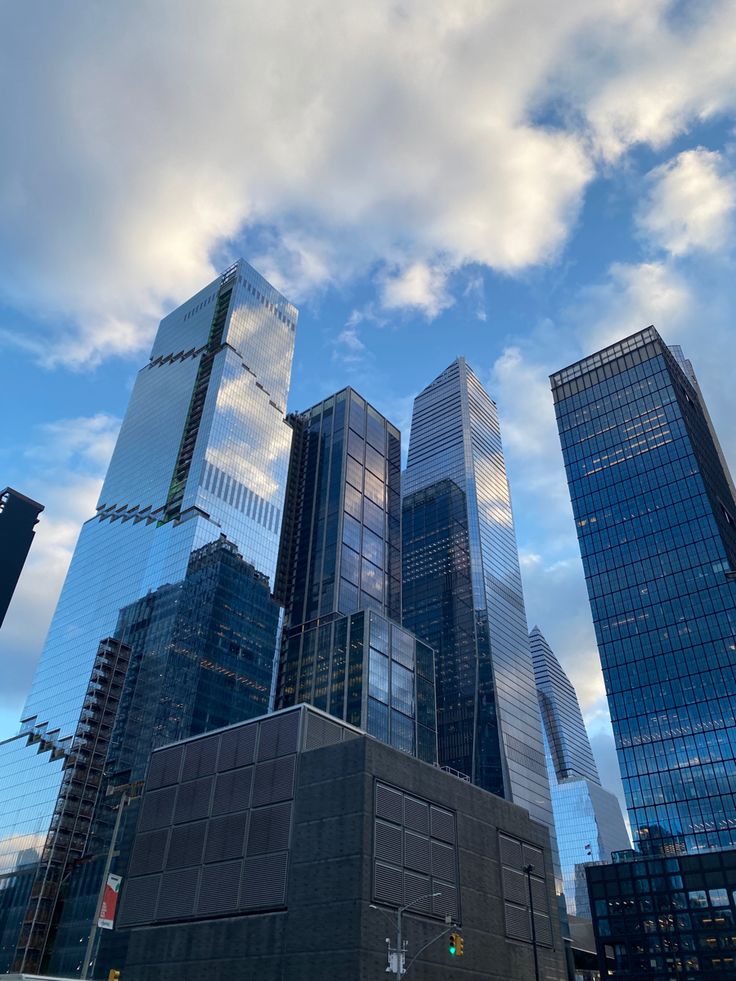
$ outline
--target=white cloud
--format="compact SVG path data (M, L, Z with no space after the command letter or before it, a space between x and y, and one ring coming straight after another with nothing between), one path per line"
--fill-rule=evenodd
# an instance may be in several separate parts
M674 256L681 256L693 251L719 252L727 245L732 226L731 220L736 201L736 182L721 154L701 147L683 152L667 163L654 169L648 176L651 188L649 195L638 216L638 225L654 245L662 248Z
M38 427L36 441L26 449L17 451L16 466L29 474L17 488L46 505L36 529L36 534L0 634L0 706L2 723L13 727L1 736L11 735L16 729L22 703L27 693L33 673L82 523L94 514L103 476L116 438L120 420L109 415L99 414L94 416L60 420ZM14 479L11 469L8 479Z
M429 317L434 317L453 302L447 290L447 272L439 267L431 267L423 262L414 262L396 274L387 276L382 285L381 303L386 309L411 308L421 311Z

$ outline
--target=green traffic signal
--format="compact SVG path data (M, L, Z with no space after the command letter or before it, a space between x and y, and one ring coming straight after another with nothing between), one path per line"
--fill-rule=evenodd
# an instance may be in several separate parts
M453 933L450 935L449 940L448 950L451 956L455 956L457 951L457 935Z

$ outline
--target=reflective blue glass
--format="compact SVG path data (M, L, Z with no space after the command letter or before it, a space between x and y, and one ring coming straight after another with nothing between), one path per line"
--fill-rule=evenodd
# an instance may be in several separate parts
M631 844L618 800L615 795L601 787L591 747L574 688L538 627L534 627L529 636L541 714L546 758L566 905L570 914L590 918L590 913L583 869L585 864L594 861L610 861L612 853L630 849Z
M408 459L403 485L403 592L405 625L436 649L438 726L440 762L466 773L474 783L528 808L533 817L553 828L552 811L529 643L510 498L496 407L464 359L459 358L418 395L414 403Z
M19 834L18 816L23 814L23 834L43 835L49 828L60 785L60 765L29 766L27 786L15 758L27 739L57 747L76 731L100 640L113 634L120 609L164 585L184 579L192 553L224 535L272 586L274 580L292 431L284 420L298 311L242 259L161 322L148 363L139 372L95 513L83 526L44 647L22 720L24 739L0 744L0 766L16 776L0 784L0 855ZM49 752L36 758L47 762Z
M552 376L557 419L632 830L642 850L674 854L736 845L736 581L736 508L733 486L693 372L681 351L671 352L653 328L648 328Z

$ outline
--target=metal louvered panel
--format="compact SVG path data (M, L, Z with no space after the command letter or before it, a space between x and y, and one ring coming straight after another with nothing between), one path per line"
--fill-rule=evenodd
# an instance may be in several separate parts
M406 867L422 872L427 873L431 872L430 857L430 840L427 836L420 835L410 831L405 831L404 836L404 863Z
M245 831L249 812L241 812L220 817L211 818L208 823L207 836L204 857L204 861L208 863L224 861L243 857L245 845Z
M208 815L211 794L214 781L212 777L205 777L179 785L173 820L174 824L178 824L203 818Z
M223 732L220 738L220 746L217 769L221 771L252 764L255 758L255 751L258 732L258 723L253 723Z
M151 875L130 880L125 885L116 927L125 927L146 924L150 924L154 918L161 879L161 875Z
M197 914L201 916L214 915L238 910L239 898L239 890L242 871L242 861L233 861L207 866L203 869L196 909Z
M193 915L200 868L184 869L163 873L156 912L156 920L172 920L184 918Z
M377 783L375 793L375 810L376 816L393 822L397 824L402 824L403 820L403 802L401 792L382 784Z
M171 822L176 795L176 786L171 786L160 790L152 791L147 791L143 799L138 826L138 832L147 831L167 827Z
M420 801L405 795L404 802L404 822L405 826L426 835L429 834L429 807L427 803Z
M309 750L335 744L341 741L344 728L338 724L313 713L307 713L306 722L306 732L303 749Z
M455 852L454 848L436 841L432 841L431 846L431 851L432 865L431 870L433 875L450 882L456 882L455 856Z
M552 933L550 917L543 913L538 913L535 908L534 918L536 938L536 942L541 945L551 947L552 945Z
M261 722L260 727L258 754L258 760L267 760L296 753L298 746L298 741L300 718L301 712L294 712L282 715L276 715Z
M402 829L378 820L375 823L375 858L397 865L402 865Z
M456 920L459 916L457 897L457 890L452 884L438 880L437 878L432 877L432 893L439 893L439 895L434 897L432 901L432 910L435 915L444 916L450 913Z
M412 911L431 913L431 886L429 876L418 875L410 872L404 872L404 904L412 903Z
M263 855L246 859L243 864L239 905L241 909L264 908L272 908L284 906L286 901L286 890L288 853L282 853Z
M502 874L503 896L508 901L522 905L526 905L527 901L527 884L525 874L507 867L502 867Z
M201 738L186 744L183 771L184 780L211 774L215 771L220 739L219 735Z
M249 806L253 773L253 765L218 774L215 785L212 806L213 815L223 814L233 811L245 810Z
M515 869L521 869L523 864L522 859L521 842L503 834L499 834L499 847L501 863Z
M375 871L374 894L377 900L398 906L403 905L403 876L400 870L375 862Z
M190 823L172 828L166 864L166 869L176 869L201 864L207 821L202 821L195 823Z
M431 805L431 836L451 843L455 843L455 823L453 813Z
M175 746L154 752L151 756L146 784L147 791L174 784L178 781L183 754L182 747Z
M288 848L291 822L292 803L288 802L251 811L250 824L248 836L247 851L248 856L282 851Z
M162 871L164 864L164 859L170 831L166 828L147 833L136 835L128 870L128 876L138 876Z
M291 756L258 764L255 769L255 774L252 798L253 807L293 798L294 788L295 757Z
M506 901L504 905L505 913L505 923L507 936L526 941L531 941L531 934L528 910L524 907L516 906Z
M542 876L544 873L544 857L541 850L526 843L522 843L522 866L533 865L536 872Z
M534 910L543 913L548 913L548 895L545 880L532 875L531 881L533 902Z

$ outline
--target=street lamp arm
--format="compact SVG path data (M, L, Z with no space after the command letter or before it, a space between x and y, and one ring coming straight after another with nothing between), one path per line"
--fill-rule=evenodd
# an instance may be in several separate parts
M457 929L457 925L453 923L441 932L432 938L418 950L406 966L405 973L408 971L420 954L430 946L454 929Z
M423 900L429 898L434 898L441 895L441 892L435 892L430 894L425 894L416 898L410 903L403 906L399 908L398 912L401 913L405 912L405 911Z

